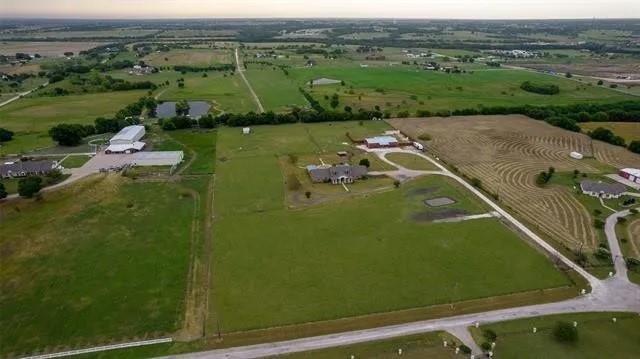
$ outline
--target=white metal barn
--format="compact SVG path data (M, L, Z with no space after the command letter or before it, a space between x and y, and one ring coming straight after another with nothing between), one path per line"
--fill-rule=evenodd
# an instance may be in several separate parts
M137 152L143 149L146 143L139 141L145 134L145 127L140 125L131 125L133 126L128 126L119 131L116 135L111 138L109 142L110 144L104 152L108 154L117 153L132 153Z

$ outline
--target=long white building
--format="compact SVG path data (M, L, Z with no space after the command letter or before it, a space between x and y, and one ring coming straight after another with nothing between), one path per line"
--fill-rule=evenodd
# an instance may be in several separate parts
M117 153L134 153L142 150L146 144L138 140L143 138L145 134L145 127L140 125L134 125L125 127L109 140L110 144L104 152L108 154Z

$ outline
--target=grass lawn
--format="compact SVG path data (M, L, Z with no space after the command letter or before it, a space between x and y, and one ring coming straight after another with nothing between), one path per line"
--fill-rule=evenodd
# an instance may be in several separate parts
M296 82L287 76L278 68L274 69L269 66L262 66L251 64L245 75L259 98L266 111L282 112L294 107L304 107L309 104L299 90Z
M525 359L530 358L578 358L582 359L597 358L636 358L640 352L640 318L637 314L619 313L583 313L579 314L558 315L511 321L483 326L479 329L492 329L497 333L498 337L494 351L496 357ZM578 322L578 341L573 344L563 344L556 341L552 335L553 327L557 321ZM532 333L533 326L538 328L537 334ZM471 328L474 333L479 337L477 329ZM613 316L617 318L616 324L612 320Z
M189 166L185 171L185 174L210 174L214 173L215 165L215 155L217 132L216 130L203 131L181 130L170 132L170 136L185 147L187 151L191 152L190 156L195 156Z
M640 123L624 122L589 122L585 123L580 123L580 127L582 128L584 132L590 131L600 127L606 128L612 131L617 135L623 137L627 143L633 140L640 140Z
M393 358L398 357L398 349L402 349L402 358L419 359L443 359L460 357L461 355L455 355L455 348L451 346L446 348L442 346L445 339L451 344L452 336L447 333L441 332L436 332L391 339L382 341L371 342L346 346L280 356L276 358L287 359L305 359L309 358L318 359L341 359L350 358L352 354L357 358L367 358L374 359Z
M464 74L447 74L442 72L424 71L405 66L360 68L352 67L319 67L290 70L291 76L298 80L298 85L303 86L326 108L330 108L329 101L325 97L338 93L340 101L339 110L347 104L355 109L363 108L370 109L377 105L384 111L390 111L394 116L397 112L408 110L413 114L416 110L425 109L432 111L466 108L477 108L481 106L505 106L529 104L534 105L559 105L575 103L618 101L632 99L632 97L606 89L578 84L570 80L521 70L490 70ZM552 96L535 94L521 90L520 85L525 81L540 83L557 84L560 88L560 94ZM311 80L323 77L346 81L346 86L334 85L316 86L312 90L305 84Z
M128 340L145 335L167 335L179 328L184 304L194 213L194 192L205 191L206 179L191 179L176 183L137 183L115 175L93 177L63 190L45 194L43 201L23 200L0 205L2 264L0 271L2 290L0 297L0 325L11 330L0 333L0 345L3 354L32 352L37 349L61 350L67 348L104 344L113 340Z
M0 179L0 183L2 183L5 187L6 192L9 194L17 193L18 191L18 183L19 179L17 178L9 178L5 179Z
M231 50L209 49L175 49L168 52L156 52L148 55L143 58L145 62L155 67L162 66L189 65L187 66L204 67L219 64L229 64L234 62L233 55Z
M179 88L176 84L172 83L165 91L161 90L159 99L167 101L176 100L202 100L214 102L214 110L217 110L234 113L243 113L257 110L246 86L239 75L231 75L213 71L208 73L208 77L202 77L202 74L189 74L182 76L185 80L185 84L184 88Z
M389 160L402 166L409 169L416 170L422 170L426 171L433 170L438 170L438 168L431 163L424 159L418 156L410 154L404 153L388 153L385 157Z
M124 91L108 93L81 95L74 95L59 97L36 97L24 98L0 108L0 127L6 128L16 133L13 140L6 143L0 149L0 155L26 152L38 148L49 147L54 144L46 132L53 126L60 123L71 123L92 124L96 117L113 115L120 109L146 95L145 91Z
M289 153L304 154L332 153L344 146L342 136L347 129L356 137L379 132L385 124L371 122L362 126L349 122L337 124L306 124L254 127L251 135L242 136L238 128L223 128L218 130L218 156L215 198L216 221L214 225L215 250L210 329L219 324L222 331L227 332L323 320L396 310L551 287L566 286L568 281L550 262L495 219L480 220L449 224L415 220L412 215L427 208L421 202L420 193L450 193L459 199L459 206L473 212L484 208L469 193L465 199L448 179L429 177L404 184L398 189L333 201L302 209L290 210L285 206L285 183L278 157Z
M66 168L77 168L81 167L91 158L90 156L82 155L79 155L75 156L69 156L62 162L62 166Z

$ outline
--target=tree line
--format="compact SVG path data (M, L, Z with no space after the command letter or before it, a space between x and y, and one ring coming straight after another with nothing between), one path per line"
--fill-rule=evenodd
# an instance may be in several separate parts
M128 105L118 111L113 118L109 118L99 117L95 119L93 125L71 124L66 123L58 124L49 129L48 133L52 139L62 146L76 146L82 143L83 138L96 134L111 133L117 132L127 126L141 123L139 117L146 108L151 115L155 115L157 104L156 100L152 97L143 97L136 102Z

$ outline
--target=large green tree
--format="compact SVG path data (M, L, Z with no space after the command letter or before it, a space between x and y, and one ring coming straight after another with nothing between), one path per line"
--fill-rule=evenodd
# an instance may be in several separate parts
M18 185L18 192L20 196L27 198L31 198L41 190L43 186L42 183L42 178L34 176L30 176L19 180Z

